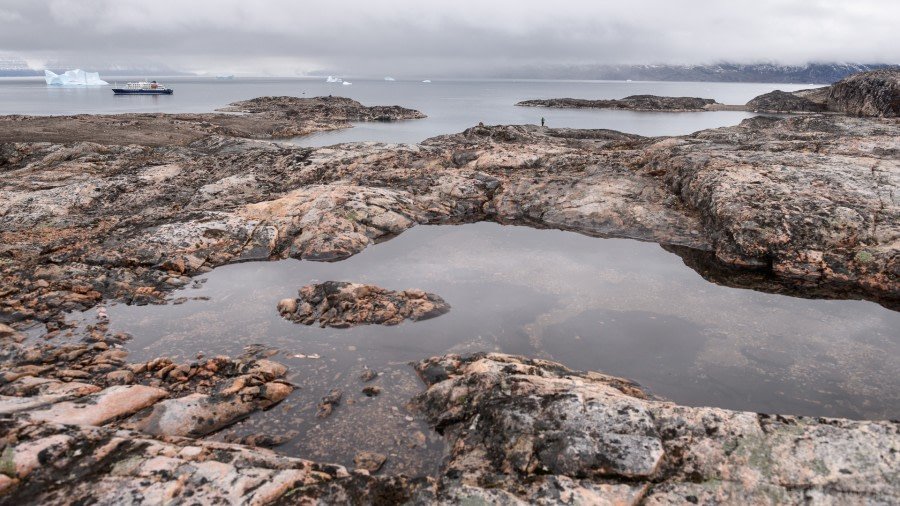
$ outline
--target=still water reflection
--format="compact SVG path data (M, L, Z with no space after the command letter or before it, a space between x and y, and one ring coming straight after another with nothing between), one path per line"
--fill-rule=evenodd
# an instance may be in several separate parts
M809 300L713 285L685 266L679 257L654 244L628 240L591 238L574 233L483 223L459 226L419 226L341 263L318 263L293 260L247 263L221 267L201 277L194 287L176 291L171 298L189 298L179 305L108 308L113 328L133 334L129 345L134 361L166 355L189 359L197 353L240 355L248 345L261 344L280 352L272 358L291 366L291 380L301 387L285 403L233 430L296 430L304 435L280 450L347 463L355 448L394 453L394 471L437 450L440 440L405 412L402 405L422 387L406 363L437 354L493 350L557 360L573 368L595 370L634 379L655 394L683 404L716 406L751 411L879 419L900 417L900 314L869 302ZM326 279L370 283L390 289L418 288L438 294L452 305L451 312L435 319L391 327L367 326L344 330L307 327L282 320L274 309L279 299L295 296L299 286ZM317 400L331 388L343 388L347 402L323 425L312 416ZM365 366L384 374L374 382L386 390L380 397L365 398L359 376Z

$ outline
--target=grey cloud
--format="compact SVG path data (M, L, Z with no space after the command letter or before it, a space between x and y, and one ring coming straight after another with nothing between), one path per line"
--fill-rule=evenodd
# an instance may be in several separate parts
M362 73L380 70L399 73L408 68L443 69L446 73L505 65L552 63L700 63L724 61L801 63L811 61L900 62L900 38L894 25L900 17L900 4L876 0L838 1L763 0L709 1L636 0L627 2L556 0L422 2L410 0L285 1L275 0L156 0L150 3L119 0L56 0L40 1L0 0L0 53L84 63L103 62L169 62L171 66L193 69L229 66L261 71L333 68Z

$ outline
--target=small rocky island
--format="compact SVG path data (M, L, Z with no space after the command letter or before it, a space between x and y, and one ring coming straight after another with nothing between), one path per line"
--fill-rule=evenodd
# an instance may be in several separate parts
M633 95L622 99L604 100L595 100L568 98L562 98L539 100L528 100L517 103L516 106L561 108L572 109L619 109L641 111L689 112L709 110L711 106L722 105L712 99L689 97L669 97L650 95Z
M280 301L277 308L281 316L297 323L308 325L316 323L323 327L345 328L363 324L396 325L407 319L413 321L425 320L439 316L449 311L451 307L437 295L414 289L399 291L391 291L372 285L330 281L322 283L308 285L299 289L299 299L284 299Z
M280 259L341 260L417 225L490 221L660 242L701 274L721 284L810 297L861 298L900 310L900 124L897 120L899 70L864 73L830 87L826 106L838 114L750 118L739 125L675 137L649 138L606 130L544 129L532 126L482 125L413 145L354 144L312 149L274 143L270 139L349 125L348 120L413 118L420 114L403 108L372 109L335 97L308 99L263 98L231 106L245 113L0 118L0 504L171 503L229 504L348 503L617 503L624 504L745 503L900 503L900 425L895 421L858 421L773 415L677 405L650 396L631 381L524 357L481 353L425 358L414 366L426 389L409 402L409 416L426 420L447 443L446 459L433 476L378 475L383 460L361 453L354 469L256 447L265 436L228 443L211 438L217 430L280 402L296 390L284 365L260 356L130 360L127 335L111 331L102 304L111 301L133 304L164 303L173 289L191 283L190 277L233 262ZM378 290L360 285L332 283L306 286L300 298L283 300L279 312L295 316L305 301L329 301L313 320L341 311L338 325L358 321L369 306L327 297L351 291L362 299ZM380 292L386 299L440 305L428 293ZM94 308L97 318L81 326L66 313ZM341 391L322 398L323 412L339 404Z

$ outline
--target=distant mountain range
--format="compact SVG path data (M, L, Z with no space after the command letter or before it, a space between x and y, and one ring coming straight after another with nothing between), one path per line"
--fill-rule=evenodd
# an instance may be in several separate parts
M722 63L710 65L596 65L592 64L576 65L551 64L514 67L496 70L488 75L480 74L454 77L479 77L525 79L569 79L602 80L730 82L788 83L807 84L830 84L855 73L882 68L900 68L900 65L893 64L819 63L803 65L753 64ZM99 72L103 76L193 75L168 68L133 68L113 64L84 70ZM43 76L43 70L32 70L24 60L9 56L0 56L0 77L27 76ZM48 63L49 70L60 72L76 68L61 62Z
M614 80L657 81L742 82L831 84L855 73L883 68L900 68L900 65L880 64L851 64L845 63L811 64L797 66L770 64L745 64L723 63L712 65L552 65L523 67L501 71L491 77L503 78Z

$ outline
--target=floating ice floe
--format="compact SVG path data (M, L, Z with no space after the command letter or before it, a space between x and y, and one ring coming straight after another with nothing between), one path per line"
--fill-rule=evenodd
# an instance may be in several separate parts
M426 79L426 80L421 81L424 83L431 83L431 80Z
M352 83L351 82L343 81L342 84L346 86L348 85L352 85Z
M340 78L336 78L332 76L328 76L326 80L326 82L331 83L341 83L344 81Z
M395 79L391 77L384 77L384 81L395 81Z
M67 71L62 74L57 74L49 70L45 70L45 80L48 85L58 85L67 86L71 85L82 86L97 86L108 85L109 83L99 78L99 73L95 72L86 72L80 69Z

